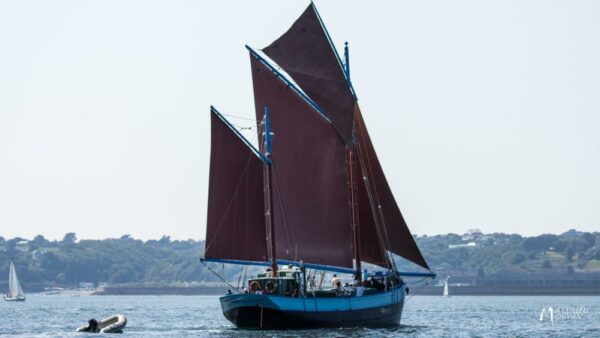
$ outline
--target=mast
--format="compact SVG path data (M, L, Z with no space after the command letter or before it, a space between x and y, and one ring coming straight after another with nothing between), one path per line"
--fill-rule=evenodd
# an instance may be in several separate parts
M354 150L356 138L356 134L353 127L352 134L352 143L350 146L346 145L346 154L348 167L349 185L349 191L351 215L351 223L353 246L353 254L355 262L356 273L355 274L357 280L361 280L362 273L360 249L360 235L357 220L357 214L356 209L357 205L356 200L356 187L354 159ZM348 42L345 42L344 55L345 59L344 66L344 71L348 82L350 83L350 74L349 53Z
M348 166L349 185L348 183L350 201L351 219L351 223L353 247L353 254L355 262L355 268L356 270L355 275L357 280L361 280L362 273L359 240L360 237L359 228L357 221L357 215L356 208L357 204L356 199L356 187L354 159L354 154L353 150L354 146L346 146L346 154Z
M264 134L265 156L267 160L264 162L265 178L266 179L265 186L265 196L266 206L265 217L269 231L270 247L271 269L271 276L276 278L277 274L276 243L274 229L275 231L274 221L272 179L272 168L271 153L272 147L271 140L273 135L270 129L268 110L268 106L265 106L264 111L265 127Z
M348 43L346 40L344 49L345 63L344 69L348 82L350 82L350 71L349 54L349 50Z

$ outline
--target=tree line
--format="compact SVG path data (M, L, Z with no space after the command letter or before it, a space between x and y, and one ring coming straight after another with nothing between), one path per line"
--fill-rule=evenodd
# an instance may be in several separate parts
M0 276L8 276L9 262L14 261L21 282L30 289L39 290L49 286L75 287L82 282L118 284L149 283L160 285L191 282L218 282L217 278L198 261L204 250L204 240L172 240L168 235L156 240L143 241L124 234L120 237L100 240L77 240L76 233L67 233L62 240L49 241L41 234L30 240L18 237L10 239L0 238ZM548 234L530 237L501 233L485 234L475 230L461 235L453 234L430 236L414 236L433 272L455 275L468 274L482 277L510 271L518 273L542 273L546 272L573 273L600 272L600 233L581 232L574 230L558 235ZM243 267L227 266L212 263L212 268L223 274L231 281L236 281L242 272ZM397 257L396 262L400 270L416 270L415 266ZM7 278L0 277L0 290L6 289Z

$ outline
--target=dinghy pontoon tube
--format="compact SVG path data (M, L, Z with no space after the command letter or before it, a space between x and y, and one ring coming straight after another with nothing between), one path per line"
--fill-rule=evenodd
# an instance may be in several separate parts
M99 321L92 319L87 323L89 324L78 328L75 332L111 333L122 333L123 328L127 325L127 319L124 315L117 314Z

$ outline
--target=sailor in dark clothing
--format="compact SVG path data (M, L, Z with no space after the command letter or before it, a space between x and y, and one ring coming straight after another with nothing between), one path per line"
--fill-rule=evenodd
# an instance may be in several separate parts
M98 321L95 319L93 318L88 321L88 326L82 331L87 332L98 332Z

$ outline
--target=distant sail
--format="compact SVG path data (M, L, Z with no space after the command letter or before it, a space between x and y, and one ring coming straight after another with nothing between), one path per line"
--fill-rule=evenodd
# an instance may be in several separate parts
M257 122L263 119L265 106L269 108L270 122L274 134L272 146L275 230L277 259L298 261L353 269L352 252L352 238L350 228L350 210L347 183L345 145L330 122L326 119L280 79L260 61L251 55L251 62Z
M349 87L339 59L335 53L313 3L311 3L301 16L296 20L289 30L262 51L286 71L305 92L313 100L322 108L326 116L330 118L343 140L348 144L352 142L353 116L355 99Z
M211 108L211 151L208 206L205 257L210 258L250 261L268 261L266 242L263 191L263 164L259 158L221 117L215 110Z
M9 276L9 288L7 296L14 299L19 298L23 298L24 294L20 283L17 276L14 264L12 261L10 265Z
M449 296L448 279L448 277L445 281L444 285L443 296L445 297L449 297Z

